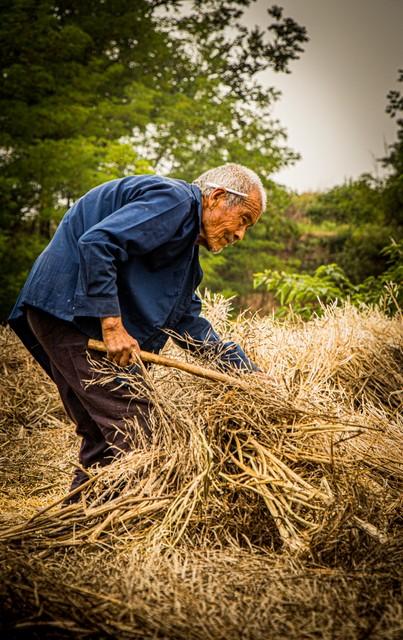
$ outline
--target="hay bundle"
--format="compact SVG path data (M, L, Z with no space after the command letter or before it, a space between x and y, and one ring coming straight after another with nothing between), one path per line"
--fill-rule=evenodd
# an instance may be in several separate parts
M158 369L145 374L145 379L127 373L107 362L94 363L96 374L90 384L106 384L118 376L127 386L131 398L144 394L144 385L152 402L153 443L144 445L110 467L93 475L83 504L37 515L28 524L6 530L1 534L5 540L46 533L46 543L67 545L127 534L141 544L175 546L180 542L196 546L227 545L272 548L280 541L293 550L306 550L312 540L326 539L331 521L332 536L336 535L334 522L339 512L338 497L350 494L350 477L364 473L369 464L402 477L402 462L394 453L402 435L397 409L398 387L402 380L400 369L401 336L397 323L372 312L360 313L348 307L343 312L333 309L323 318L287 331L265 319L239 320L235 330L247 351L254 351L258 365L268 368L267 377L250 374L242 378L242 388L213 384L176 372ZM350 509L350 521L381 540L383 535L376 524ZM373 370L382 343L382 371L370 379L368 367L370 362ZM225 305L222 301L214 310L223 331ZM137 441L141 437L135 424L130 426ZM345 518L338 517L339 526L345 526ZM365 377L367 389L358 383ZM267 346L268 335L273 344Z

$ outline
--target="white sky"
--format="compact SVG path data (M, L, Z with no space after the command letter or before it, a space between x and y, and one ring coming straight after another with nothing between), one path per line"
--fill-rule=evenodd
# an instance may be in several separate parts
M386 144L395 141L396 124L385 112L387 91L397 87L398 69L403 67L403 0L258 0L249 10L245 18L248 25L268 23L267 8L274 3L284 7L284 15L291 17L307 28L310 39L300 59L291 64L291 74L277 74L269 71L262 74L262 81L269 86L274 86L282 91L282 95L272 113L288 131L288 145L301 154L302 158L296 165L273 176L277 181L297 191L325 189L366 172L379 174L381 170L375 160L384 155Z

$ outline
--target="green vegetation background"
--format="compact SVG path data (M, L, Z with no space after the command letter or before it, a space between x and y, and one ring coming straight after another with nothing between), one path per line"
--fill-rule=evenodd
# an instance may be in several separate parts
M402 97L396 90L389 93L387 111L398 121L398 137L383 161L389 168L389 178L379 181L369 175L321 194L292 195L271 180L270 175L298 158L286 145L284 131L270 113L278 94L274 88L262 88L257 74L268 67L279 73L290 72L290 63L299 57L308 38L305 29L276 6L268 9L267 24L247 30L241 18L250 0L135 0L14 0L1 3L1 14L0 159L0 320L5 320L36 256L47 244L66 209L87 190L104 181L134 173L157 172L191 181L207 168L230 161L246 164L261 175L268 193L268 211L242 244L214 257L203 252L204 286L235 296L234 305L285 311L290 304L304 316L318 307L318 296L326 301L348 295L360 301L378 299L386 283L402 279L401 250L403 199L403 142ZM388 309L396 309L399 291L389 288Z

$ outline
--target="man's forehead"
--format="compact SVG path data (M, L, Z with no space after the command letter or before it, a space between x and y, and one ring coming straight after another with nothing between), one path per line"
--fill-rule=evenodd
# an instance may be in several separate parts
M253 190L248 196L245 200L243 204L243 208L245 212L252 213L255 219L259 219L262 213L262 209L261 196L258 190Z

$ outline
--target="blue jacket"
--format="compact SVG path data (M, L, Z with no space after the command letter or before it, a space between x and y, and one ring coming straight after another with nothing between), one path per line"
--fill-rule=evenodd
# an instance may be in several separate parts
M143 175L113 180L94 188L77 201L64 216L50 243L36 260L9 319L10 325L43 367L49 372L47 357L34 338L25 316L26 305L33 306L71 323L90 337L102 339L100 317L121 315L126 330L137 339L142 349L158 353L168 338L166 330L174 331L181 346L202 352L212 351L218 355L223 365L255 370L255 366L236 343L223 343L205 318L200 316L201 304L195 292L202 278L196 242L201 227L201 193L198 187L185 182L152 175Z

